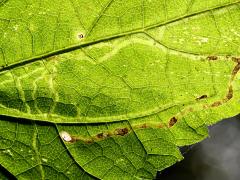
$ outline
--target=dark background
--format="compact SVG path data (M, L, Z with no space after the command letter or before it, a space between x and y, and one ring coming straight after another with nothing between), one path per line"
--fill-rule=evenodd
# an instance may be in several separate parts
M199 143L190 147L182 149L185 159L182 161L158 174L156 179L165 180L240 180L240 114L238 116L228 119L222 121L210 127L209 128L210 137Z

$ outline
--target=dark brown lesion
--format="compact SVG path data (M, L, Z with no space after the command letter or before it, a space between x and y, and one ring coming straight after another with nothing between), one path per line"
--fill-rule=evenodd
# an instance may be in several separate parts
M233 89L232 83L234 80L237 74L240 70L240 58L238 57L233 57L230 59L236 63L237 63L235 67L233 69L231 75L230 81L228 86L228 90L226 96L221 100L216 101L211 104L210 106L208 105L204 105L203 107L205 108L214 107L212 108L220 106L225 103L232 99L234 94Z
M116 135L124 136L124 135L128 134L129 131L128 128L119 128L115 130L114 133Z
M207 104L203 105L203 108L212 108L220 106L228 101L233 98L233 91L232 82L234 81L235 77L240 70L240 58L232 58L237 64L232 71L231 79L230 80L227 93L225 97L223 99L219 100L216 101L210 104ZM118 128L114 130L112 134L111 133L107 135L103 133L98 134L96 138L103 139L107 137L118 136L123 136L127 135L130 131L129 129L125 127L126 128ZM138 129L155 128L162 128L167 127L167 125L162 123L158 123L154 124L143 123L136 126L134 128ZM169 128L170 128L174 126L178 121L180 117L178 116L174 116L169 120L168 127ZM195 110L191 107L186 109L181 113L181 117L185 115L190 112L192 112ZM204 94L196 98L197 101L208 98L208 95ZM211 60L216 60L219 58L216 56L208 56L208 59Z
M196 100L206 99L208 96L207 95L203 95L201 96L196 98Z
M211 104L210 107L211 107L215 108L214 107L222 106L221 105L227 102L233 98L233 90L232 85L230 85L228 91L228 92L225 97L224 99L216 101ZM202 107L207 108L209 107L208 105L205 105Z
M178 121L176 117L172 117L169 122L169 128L173 127L177 122Z
M133 130L127 127L121 127L123 128L118 128L108 131L104 131L92 136L88 137L78 136L66 134L69 135L71 137L69 141L64 141L67 143L71 143L82 142L86 144L91 144L100 141L110 138L115 137L122 137L128 135ZM136 125L132 125L133 129L138 129L155 128L163 128L167 127L166 124L162 123L144 123ZM172 118L171 122L172 126L177 122L174 121L177 121L176 118ZM65 139L63 138L62 138L63 140Z
M103 134L104 133L100 133L96 135L97 138L102 139L104 137Z
M81 141L86 144L91 144L95 142L99 141L112 137L122 137L128 135L132 130L127 127L121 127L123 128L119 128L109 131L102 132L91 137L81 137L71 136L71 141L67 141L70 143L74 143L78 141ZM236 62L238 63L237 64L232 71L231 79L230 80L227 93L225 97L210 104L204 104L202 107L204 108L202 109L213 108L220 106L228 101L233 98L233 91L232 82L234 81L235 77L240 70L240 58L233 58L235 63ZM179 120L179 118L180 118L188 113L192 112L195 110L191 107L189 107L180 113L180 116L176 115L171 118L168 123L168 126L167 124L159 123L144 123L133 126L133 129L137 129L156 128L170 128L174 126ZM200 100L208 98L208 95L204 94L196 98L196 100ZM214 60L212 59L216 60L216 58L209 57L209 59Z
M107 131L99 133L94 136L88 137L75 136L71 136L72 135L66 134L70 136L70 140L65 141L63 137L62 139L67 143L75 143L79 141L84 143L87 144L91 144L98 141L101 141L108 138L112 137L123 136L127 135L130 131L127 127L122 127L124 128L118 128L112 131Z
M110 132L103 132L98 134L97 133L96 138L100 139L104 139L111 136Z
M218 57L213 55L209 56L206 58L211 61L218 60Z

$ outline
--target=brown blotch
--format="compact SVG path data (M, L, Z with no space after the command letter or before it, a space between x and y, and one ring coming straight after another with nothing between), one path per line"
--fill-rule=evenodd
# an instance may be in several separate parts
M207 95L203 95L195 99L198 100L204 99L208 97Z
M171 127L177 123L177 121L176 117L172 117L169 122L169 127Z
M100 133L96 135L97 138L102 139L104 137L103 133Z
M208 56L207 59L210 60L217 60L219 58L216 56Z
M222 103L221 101L217 101L215 102L210 106L213 107L217 107L223 104Z
M115 132L116 135L124 136L125 135L129 132L128 128L118 128L120 129L116 129Z

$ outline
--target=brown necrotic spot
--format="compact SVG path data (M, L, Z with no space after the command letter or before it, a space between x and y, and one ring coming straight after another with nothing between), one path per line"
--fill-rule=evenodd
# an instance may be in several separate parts
M169 127L171 127L177 123L177 121L176 117L172 117L169 122Z
M118 135L122 136L126 135L129 131L128 128L119 128L115 130L115 134Z
M217 60L219 58L216 56L208 56L207 59L210 60Z
M208 97L207 95L203 95L195 99L198 100L204 99Z

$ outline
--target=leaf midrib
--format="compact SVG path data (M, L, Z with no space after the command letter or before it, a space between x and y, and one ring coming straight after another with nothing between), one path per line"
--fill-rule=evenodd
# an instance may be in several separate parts
M183 20L183 19L193 17L202 14L215 10L236 5L236 4L240 3L240 1L237 1L232 3L228 3L224 5L218 6L201 11L200 11L190 14L183 16L164 22L159 23L145 27L144 29L140 28L137 29L132 31L127 31L123 33L104 37L97 40L87 41L81 44L71 46L48 53L42 54L41 55L22 60L16 63L11 64L0 69L0 73L20 67L38 61L43 60L43 59L58 55L73 51L79 49L103 42L131 35L141 33L145 33L146 30L148 30L159 27L174 23Z

